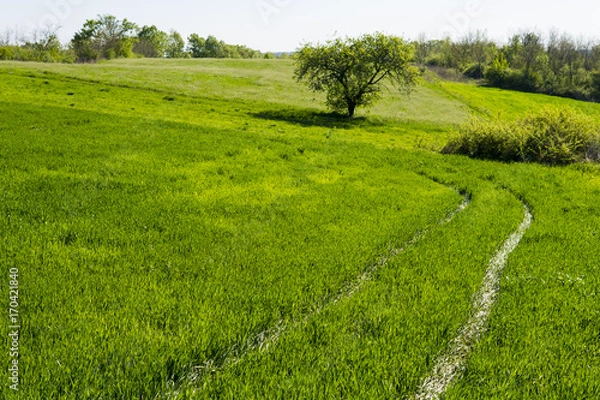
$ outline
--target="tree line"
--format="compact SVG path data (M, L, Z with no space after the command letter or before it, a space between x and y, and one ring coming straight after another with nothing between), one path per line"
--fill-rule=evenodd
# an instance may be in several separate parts
M415 54L413 62L425 68L457 71L465 77L482 80L489 85L501 88L549 94L585 100L600 101L600 42L584 38L575 38L565 33L553 31L544 36L534 31L526 31L513 35L506 44L499 44L489 39L484 31L476 31L454 41L449 38L441 40L426 40L423 36L411 42ZM94 19L87 20L67 46L61 44L56 33L57 29L48 28L34 33L26 40L9 31L0 36L0 60L40 61L45 62L94 62L107 59L136 57L165 58L275 58L275 54L262 52L244 46L227 44L213 36L203 37L194 33L185 40L177 31L163 32L154 25L140 26L125 19L121 20L111 15L100 15ZM284 54L278 57L288 57Z
M16 32L6 31L0 37L0 60L36 61L43 62L95 62L108 59L141 57L154 58L276 58L275 54L262 52L240 45L231 45L212 36L204 38L195 33L189 36L186 42L178 31L165 32L152 25L140 26L126 19L121 20L111 15L99 15L96 19L88 19L67 45L61 45L57 35L57 28L50 27L34 32L27 37L23 35L19 36Z
M544 36L537 32L527 31L513 35L506 44L499 45L488 38L485 32L478 31L471 33L456 41L446 40L426 40L422 37L412 43L415 48L415 62L423 67L452 69L458 71L465 77L483 80L487 84L494 87L547 94L574 98L582 100L600 101L600 42L585 38L575 38L570 35L554 30Z

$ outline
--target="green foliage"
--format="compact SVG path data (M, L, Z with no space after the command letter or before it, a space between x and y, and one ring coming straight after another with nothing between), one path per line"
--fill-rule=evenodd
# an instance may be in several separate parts
M6 42L0 42L0 60L31 61L43 62L88 63L119 58L143 57L148 58L231 58L256 59L265 57L261 52L242 45L231 45L219 40L213 36L202 38L195 34L189 36L188 51L186 51L186 42L178 31L171 30L169 34L158 29L155 25L139 27L126 19L120 20L111 15L98 15L96 19L87 19L82 28L73 36L68 49L63 49L56 34L50 31L42 33L41 37L32 42L21 43L17 45ZM33 36L38 37L40 33L35 32Z
M431 67L452 68L468 78L479 79L483 77L490 86L521 91L541 93L590 101L600 101L594 78L594 71L600 68L600 45L596 40L575 39L568 35L553 31L545 38L535 31L525 31L511 37L505 45L499 45L489 40L483 32L470 33L454 42L449 39L424 41L424 37L413 43L417 49L417 62ZM431 68L437 72L441 70Z
M251 49L245 46L235 45L229 45L213 36L209 36L206 38L202 38L197 34L193 34L188 37L188 48L193 58L242 58L246 59L255 58L260 58L263 56L259 51Z
M600 70L598 71L594 71L591 76L590 90L590 94L595 101L600 102Z
M176 31L172 30L168 36L166 45L166 49L165 53L167 58L184 58L189 56L185 51L185 42L180 33Z
M15 60L15 52L13 46L4 46L0 47L0 60Z
M463 69L462 73L467 77L473 79L480 79L484 77L484 66L480 64L473 63L468 65Z
M531 92L537 92L542 84L542 77L539 71L543 50L540 37L533 33L529 33L521 35L516 35L511 38L510 44L506 46L498 52L491 63L484 71L484 76L488 84L492 86L507 89Z
M525 130L529 133L525 141L525 159L550 164L566 164L585 160L590 153L590 148L600 139L600 129L593 119L571 109L545 109L538 115L525 119L523 123ZM597 157L594 161L600 161Z
M206 58L226 58L227 50L226 45L223 41L219 41L215 36L209 35L203 43L204 45L200 51L201 57Z
M150 58L184 58L189 56L185 50L185 42L181 35L176 31L172 30L169 34L159 30L154 26L144 26L138 30L137 36L133 46L133 52L139 55Z
M447 154L460 154L467 155L474 158L481 158L494 160L513 161L522 159L521 145L522 141L520 138L522 132L516 130L509 124L503 122L478 119L472 118L469 122L461 126L459 136L451 140L442 151Z
M599 161L597 147L600 137L600 131L597 123L588 116L569 108L546 108L535 115L510 123L500 121L473 119L461 127L459 136L449 142L444 151L445 153L462 154L472 157L494 160L536 162L547 164L567 164L587 160Z
M27 41L20 44L12 44L6 43L0 46L0 60L47 62L51 63L56 62L66 62L64 63L74 62L73 56L71 51L63 48L58 39L56 32L49 28L45 31L34 34L34 41Z
M388 81L402 91L416 84L418 70L410 64L414 54L414 49L399 38L378 33L357 38L336 39L323 45L306 44L296 54L296 67L295 76L298 81L306 80L309 88L317 92L327 92L327 106L337 112L347 112L350 117L354 116L356 107L371 106L380 96L383 83Z
M530 231L526 234L502 277L500 299L491 319L488 331L469 360L464 376L451 387L445 398L449 400L474 399L593 399L600 393L600 362L595 361L600 350L599 321L595 317L598 304L597 290L600 286L600 278L597 273L598 256L598 242L600 181L597 166L585 164L562 168L549 168L535 165L498 165L491 179L504 185L524 197L533 207L536 217Z
M529 92L536 92L541 82L541 77L535 73L526 73L522 71L507 69L500 72L492 67L486 71L485 76L491 86L505 89Z
M152 25L153 26L144 26L139 29L137 35L137 39L133 47L133 52L134 52L143 56L153 58L160 57L164 57L168 44L169 37L166 32L160 31L156 26Z
M490 66L485 70L484 75L485 78L490 85L497 87L502 87L507 79L508 74L510 73L509 66L505 53L499 52L493 60Z
M203 58L205 55L205 47L206 39L202 38L198 34L192 33L188 38L188 49L191 54L193 58Z
M87 20L81 30L74 35L71 44L75 52L79 62L88 62L97 61L101 59L110 59L124 57L126 58L132 56L135 40L133 35L138 26L126 19L120 20L111 15L99 15L97 19ZM154 37L150 40L159 40L159 33L156 27L146 27L146 33L149 39L154 33ZM156 43L149 42L154 46Z

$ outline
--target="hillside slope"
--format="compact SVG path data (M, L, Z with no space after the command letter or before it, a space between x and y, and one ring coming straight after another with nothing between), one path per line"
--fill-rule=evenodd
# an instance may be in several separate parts
M478 161L435 153L470 115L510 119L546 104L570 105L598 119L599 105L452 83L427 81L408 98L388 92L380 105L350 121L324 113L321 100L293 81L292 63L278 60L119 60L95 65L63 65L0 63L0 268L5 276L18 269L19 298L1 297L0 306L7 310L13 300L19 304L19 359L2 352L3 365L19 360L19 394L2 385L1 397L76 399L117 398L384 398L413 396L473 313L473 299L482 284L491 259L523 221L523 203L530 208L534 220L502 272L498 295L484 333L446 393L446 398L594 398L600 395L600 321L598 314L600 226L600 169L586 164L560 168ZM8 334L12 322L4 317L1 329Z

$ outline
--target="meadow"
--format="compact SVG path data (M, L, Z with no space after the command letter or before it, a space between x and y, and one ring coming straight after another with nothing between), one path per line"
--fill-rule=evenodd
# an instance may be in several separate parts
M470 115L512 121L546 105L572 107L600 121L600 105L443 81L429 75L409 97L387 91L382 102L349 121L324 112L321 98L293 81L293 63L287 60L117 60L87 65L60 65L1 62L0 71L0 270L6 283L11 270L18 269L20 318L19 393L9 388L8 375L0 389L2 399L200 399L411 398L473 312L473 298L482 284L490 259L522 222L524 204L530 209L534 220L502 272L497 301L483 335L470 354L464 371L443 396L447 399L484 398L597 398L600 394L600 169L597 164L577 164L565 167L483 161L438 153ZM9 310L9 287L3 284L0 308ZM3 333L10 333L8 314L0 318ZM0 352L3 366L12 363L7 350Z

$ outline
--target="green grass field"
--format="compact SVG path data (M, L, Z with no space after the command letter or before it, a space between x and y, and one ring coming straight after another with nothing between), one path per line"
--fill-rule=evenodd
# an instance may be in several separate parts
M502 272L499 293L485 332L472 349L464 370L443 395L446 399L489 398L592 399L600 397L600 167L588 163L556 168L530 164L504 164L438 154L458 125L474 115L511 120L549 104L576 108L600 121L600 105L428 79L409 98L388 91L379 105L351 120L340 120L323 111L322 99L293 81L293 63L281 60L119 60L91 65L59 65L1 62L0 69L0 250L2 332L6 339L0 358L5 372L0 397L8 399L202 399L411 398L472 313L473 299L483 280L489 261L523 220L523 202L531 209L534 221ZM10 388L11 342L11 271L18 270L19 350L19 393ZM471 202L454 214L466 195Z

